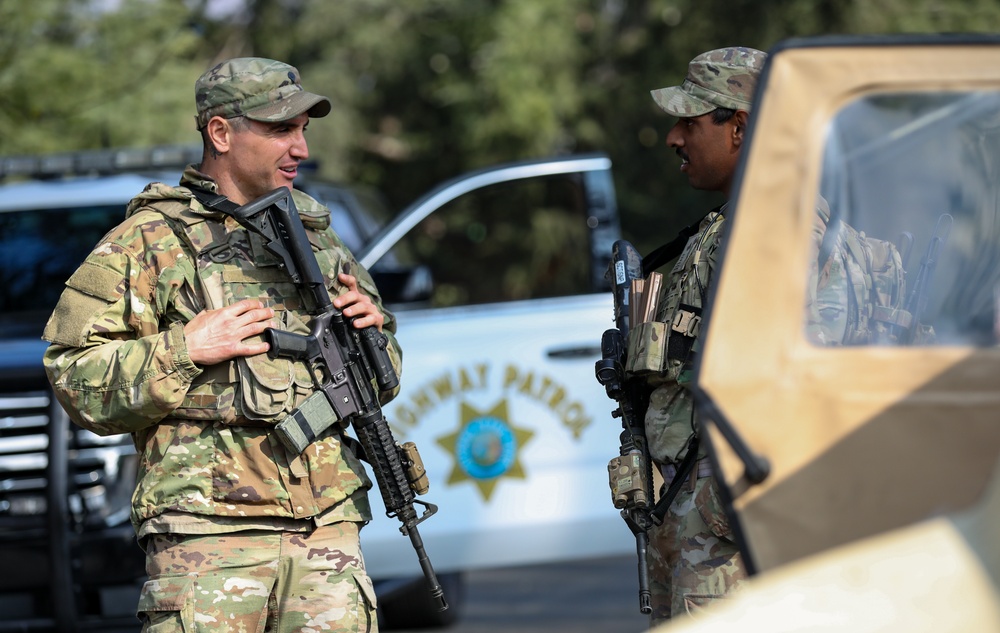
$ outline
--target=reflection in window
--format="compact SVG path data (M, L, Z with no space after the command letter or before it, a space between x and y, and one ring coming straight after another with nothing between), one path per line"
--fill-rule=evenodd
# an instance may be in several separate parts
M124 217L124 205L35 210L0 213L0 311L5 319L30 318L42 324L54 307L64 287L65 282L107 231Z
M401 265L423 264L430 268L434 282L431 304L436 307L457 306L584 294L597 291L591 284L591 252L586 200L580 174L521 180L491 186L468 193L437 210L412 229L393 249L392 254Z
M1000 93L977 93L891 94L863 97L844 108L833 118L827 137L817 218L806 327L810 340L826 345L891 344L994 345L997 341L997 301L1000 286Z

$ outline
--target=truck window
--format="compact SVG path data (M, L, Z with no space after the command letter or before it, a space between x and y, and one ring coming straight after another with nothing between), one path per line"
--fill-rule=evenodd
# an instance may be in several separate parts
M570 174L512 181L477 189L441 207L418 224L394 246L392 254L403 266L421 264L430 268L435 283L430 305L436 307L458 306L585 294L598 291L590 286L591 251L587 209L581 174Z
M820 287L813 312L807 307L807 330L814 327L817 310L829 344L838 344L838 336L860 312L862 273L870 275L881 288L868 328L881 324L903 335L852 341L856 344L915 344L984 346L997 344L1000 262L1000 92L870 94L845 105L832 119L827 133L818 207L828 204L830 220L826 228L834 230L814 254L823 263L837 247L834 237L849 250L866 252L876 266L871 273L855 263L862 255L848 256L844 266L848 282L834 288L824 287L824 272L818 272ZM892 266L884 241L896 245L905 274L905 286L897 289L885 269ZM898 327L907 318L892 308L900 308L915 316L924 327L911 336ZM857 231L851 239L841 223ZM816 271L821 267L817 262L809 261Z

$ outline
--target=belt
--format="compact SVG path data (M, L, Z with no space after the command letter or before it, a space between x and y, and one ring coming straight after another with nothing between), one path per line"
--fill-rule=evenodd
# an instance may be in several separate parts
M698 459L692 472L695 478L703 478L713 476L713 469L708 457ZM664 481L668 485L677 475L677 467L672 464L661 464L660 468Z

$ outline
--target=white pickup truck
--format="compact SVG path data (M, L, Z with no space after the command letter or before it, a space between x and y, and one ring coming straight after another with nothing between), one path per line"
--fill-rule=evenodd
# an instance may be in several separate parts
M604 155L583 155L515 163L476 171L442 184L380 228L368 197L355 188L302 179L297 185L332 208L334 226L372 274L399 321L398 338L405 353L400 394L384 411L398 440L417 443L430 478L430 492L422 498L439 509L418 528L453 609L440 615L432 609L410 541L399 533L399 521L383 516L380 494L371 492L376 519L361 532L367 565L378 586L384 627L447 624L461 613L461 573L466 570L618 554L634 551L634 541L610 502L606 464L616 454L620 424L610 417L613 405L593 375L602 332L612 324L612 297L604 277L613 241L620 237L610 160ZM0 186L0 427L0 604L0 627L29 621L65 632L82 623L134 628L134 608L143 560L126 519L135 457L128 437L100 438L73 426L50 397L40 363L45 344L38 336L66 278L108 228L121 219L125 202L151 180L178 181L177 165L197 159L197 151L162 148L133 152L102 152L39 158L0 159L0 177L26 173L31 179ZM66 172L98 172L67 177Z
M402 387L399 396L384 409L398 439L416 441L432 482L427 499L440 507L438 513L419 527L431 561L442 572L600 556L628 552L635 545L610 501L606 463L616 452L620 425L609 416L612 405L593 375L602 333L611 324L612 300L604 278L611 246L619 231L609 159L602 156L586 156L494 167L446 183L410 207L365 247L358 256L378 280L394 257L429 267L435 287L429 306L394 305L399 321L398 339L404 351ZM368 564L374 578L412 575L415 559L407 539L400 539L395 521L375 520L361 534ZM454 575L445 575L445 589L460 592Z

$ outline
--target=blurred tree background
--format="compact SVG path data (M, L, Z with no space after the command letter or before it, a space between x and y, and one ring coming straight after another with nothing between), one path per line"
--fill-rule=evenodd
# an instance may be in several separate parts
M502 161L586 151L606 151L613 160L625 235L645 252L658 245L718 201L689 189L664 138L673 120L654 106L648 90L681 82L689 59L704 50L736 44L768 49L784 38L825 34L870 34L912 32L986 32L1000 29L1000 3L991 0L34 0L0 0L0 155L28 154L111 147L198 143L193 121L193 82L206 68L230 56L261 56L285 60L301 69L307 89L332 97L335 112L310 128L310 148L323 177L373 186L383 194L390 208L397 211L436 183L470 169Z

